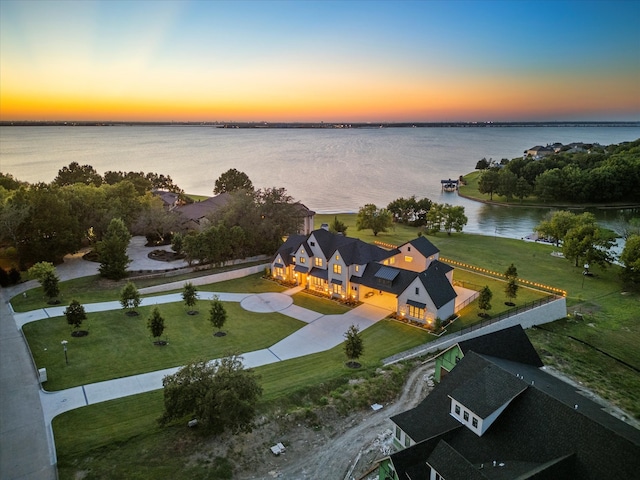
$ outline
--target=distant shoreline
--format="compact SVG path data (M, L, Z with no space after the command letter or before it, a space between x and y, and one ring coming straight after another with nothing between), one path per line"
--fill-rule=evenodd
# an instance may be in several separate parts
M355 122L351 123L345 122L139 122L117 121L0 121L0 126L37 126L92 126L105 127L128 126L177 126L243 129L367 129L394 128L499 128L522 127L634 127L640 127L640 121L560 121L538 122Z

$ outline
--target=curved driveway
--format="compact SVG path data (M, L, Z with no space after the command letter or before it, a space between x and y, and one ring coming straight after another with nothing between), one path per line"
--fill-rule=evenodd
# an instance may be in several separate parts
M86 385L55 392L47 392L41 389L21 328L25 323L63 315L65 307L53 307L22 313L13 313L10 309L9 298L36 286L35 282L27 282L2 292L0 332L0 393L0 479L57 479L55 449L50 422L56 415L79 407L162 388L162 379L168 374L176 373L178 367ZM305 326L269 348L242 354L245 366L251 368L327 350L342 343L344 333L351 324L358 326L361 331L387 316L390 311L370 305L362 305L342 315L325 315L294 305L291 296L301 289L297 288L281 293L244 294L199 292L199 299L212 299L215 294L223 301L238 302L247 310L261 313L278 312L305 322ZM129 270L165 270L168 264L148 259L149 248L144 247L144 237L134 237L127 252L133 260ZM57 267L58 276L63 280L97 274L97 264L83 261L81 254L65 257L65 263ZM265 270L262 265L190 280L193 284L202 285L253 274ZM180 293L143 297L142 305L183 301ZM159 286L140 289L142 296L181 288L184 282L172 282ZM122 308L118 301L84 305L87 313ZM171 269L186 266L180 261L171 263Z

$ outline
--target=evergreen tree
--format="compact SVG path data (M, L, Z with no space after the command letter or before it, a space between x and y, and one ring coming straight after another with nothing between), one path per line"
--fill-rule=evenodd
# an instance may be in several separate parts
M87 317L84 307L75 299L70 302L69 306L65 309L64 313L67 319L68 324L72 326L77 330L79 329L82 323Z
M493 294L488 286L485 286L480 292L478 299L478 306L482 313L484 317L488 314L486 312L492 308L491 301Z
M112 280L118 280L125 277L127 267L131 261L127 254L127 250L131 237L129 232L123 221L119 218L114 218L110 222L102 241L98 242L97 249L100 260L100 265L99 270L101 275Z
M160 313L159 309L156 305L147 321L147 326L150 331L152 336L154 339L160 337L163 333L165 329L164 319Z

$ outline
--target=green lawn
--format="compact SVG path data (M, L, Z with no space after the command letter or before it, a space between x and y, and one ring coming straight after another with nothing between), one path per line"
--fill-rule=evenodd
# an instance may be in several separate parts
M202 440L194 433L181 427L160 428L155 420L162 414L162 391L156 391L102 403L71 411L56 417L53 422L58 458L60 479L73 478L78 469L90 468L95 475L102 470L103 474L95 478L167 478L173 476L180 478L204 478L206 472L193 465L185 469L185 459ZM299 401L311 386L330 389L330 385L344 384L351 378L359 378L376 368L380 360L400 350L405 350L426 342L430 334L397 322L383 320L362 332L366 352L360 361L364 366L360 371L346 368L342 346L320 353L257 368L264 391L262 402L263 408L277 401L278 408L285 408Z
M128 280L114 281L108 280L97 275L70 280L60 283L60 300L62 305L68 305L72 299L77 299L81 304L118 300L120 296L120 291ZM261 274L256 274L251 276L229 281L212 284L197 288L204 291L255 292L280 291L285 289L274 282L265 282L261 280ZM219 268L166 277L160 274L146 278L134 278L130 279L138 289L175 282L188 280L243 267L255 264L245 264L235 267ZM11 301L14 311L23 312L48 307L47 300L41 287L37 287L26 292L26 296L20 295L13 297ZM265 262L256 262L260 264Z
M212 328L208 320L209 301L199 301L195 309L201 313L191 316L187 314L185 306L180 303L159 305L160 312L165 319L166 329L162 339L168 339L168 346L155 346L147 328L147 320L153 307L142 307L138 309L139 317L129 317L121 310L87 314L88 318L82 327L90 332L89 336L77 338L70 336L70 329L64 316L25 324L24 331L38 368L46 367L48 379L44 386L49 391L183 365L196 358L214 359L230 352L244 353L268 347L302 327L305 323L277 313L263 314L245 311L238 303L224 303L229 318L223 329L228 334L223 337L214 337ZM64 339L68 340L69 366L65 363L60 341Z
M351 308L339 303L336 301L321 297L301 291L292 296L295 305L327 315L341 315L351 310Z
M511 262L516 265L520 278L567 290L569 310L583 313L582 321L571 318L544 325L545 330L529 330L528 334L545 362L568 373L640 419L640 375L620 362L572 339L577 338L635 367L640 369L640 295L636 292L626 292L618 280L619 266L594 270L595 276L587 279L567 260L551 256L552 245L464 234L428 236L441 251L441 256L497 272L504 272ZM153 392L67 412L53 420L61 478L73 478L77 470L90 469L95 478L121 477L136 478L206 478L206 468L192 462L185 464L193 446L202 441L195 433L179 427L159 428L155 422L162 410L162 392ZM141 371L164 367L149 367L150 357L165 359L182 347L176 332L186 322L200 322L204 325L183 336L192 340L182 353L187 359L196 356L190 345L201 341L205 352L211 343L242 336L242 332L232 330L233 318L229 322L229 336L214 340L206 319L206 306L199 306L200 314L197 319L187 316L183 304L167 305L168 333L170 346L161 348L152 346L145 326L148 312L135 319L114 311L100 328L92 315L89 321L90 337L72 340L68 335L69 328L63 318L36 322L24 328L43 328L45 332L33 334L34 339L49 337L51 345L32 343L32 348L43 355L53 349L51 361L59 366L48 372L50 380L64 382L65 371L73 368L88 340L107 344L86 349L101 348L98 357L117 347L111 335L142 351L129 361ZM433 337L426 331L397 322L384 320L364 331L365 347L362 371L355 372L344 367L344 356L341 345L329 351L258 368L264 388L263 406L301 404L310 388L327 388L352 376L360 376L378 367L380 359L429 341ZM376 240L398 245L416 237L419 229L401 226L375 237L368 231L356 231L355 214L337 216L350 227L347 234L370 242ZM201 287L213 291L278 291L285 288L271 282L266 282L257 275L244 279ZM490 287L494 295L490 315L495 316L504 308L503 282L458 270L454 271L454 279ZM294 302L321 312L334 306L316 304L320 300L297 294ZM461 328L477 319L477 307L473 304L451 328ZM520 288L516 301L519 305L540 296L538 292ZM66 367L59 342L63 337L73 342L69 346L70 366ZM278 336L283 336L287 327L294 331L298 322L288 319L295 325L277 325ZM332 222L334 215L316 215L316 224ZM127 322L139 323L127 340ZM248 320L243 329L252 330L260 321ZM103 293L86 291L87 298L100 298ZM118 296L119 288L103 297L112 300ZM86 383L74 380L83 374L76 371L70 384ZM242 352L250 350L243 344L237 349ZM86 367L92 359L86 358L82 362ZM248 335L246 342L257 340ZM175 359L174 365L184 363Z

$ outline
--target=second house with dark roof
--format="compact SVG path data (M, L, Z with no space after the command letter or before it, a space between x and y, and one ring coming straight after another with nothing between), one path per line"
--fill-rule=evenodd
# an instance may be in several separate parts
M386 249L352 238L330 232L324 227L305 235L295 235L288 238L275 255L271 264L271 273L274 278L295 283L309 289L331 297L350 299L380 306L396 312L401 317L430 326L438 319L444 320L453 316L462 302L456 301L460 297L474 296L475 292L453 286L453 267L438 261L439 251L426 237L419 237L396 248Z

